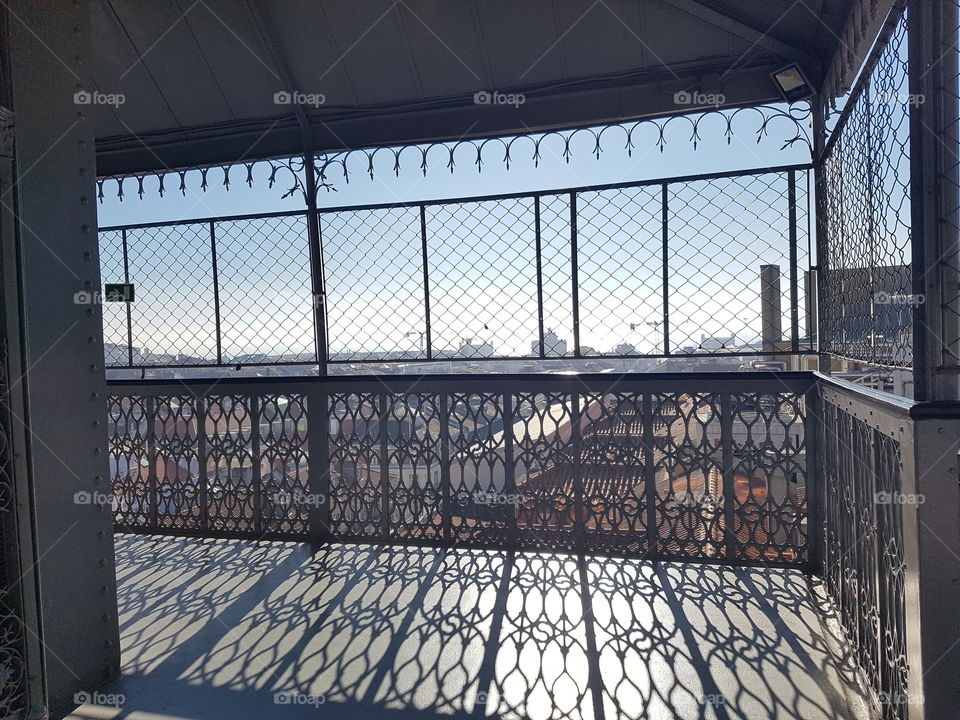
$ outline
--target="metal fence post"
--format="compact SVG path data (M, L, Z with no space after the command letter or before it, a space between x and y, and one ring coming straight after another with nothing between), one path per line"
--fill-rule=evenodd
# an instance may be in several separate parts
M315 331L315 344L319 376L327 375L327 365L328 341L326 329L326 299L324 275L320 218L317 208L317 184L313 152L304 153L304 163L305 197L307 208L306 214L309 246Z
M818 95L811 100L812 112L812 133L814 168L814 205L816 212L815 224L816 270L816 279L817 299L811 306L815 308L817 332L816 344L815 348L819 356L819 372L830 374L831 370L831 358L823 336L824 330L831 327L822 315L826 299L822 296L830 286L826 280L830 270L827 243L828 235L826 223L827 215L826 181L823 164L825 160L824 153L826 140L825 117L826 107L822 96Z
M960 554L960 484L958 480L958 440L960 436L960 408L935 408L915 405L911 412L913 419L913 434L906 436L902 487L907 593L907 643L909 674L908 682L910 718L934 719L955 717L960 697L960 641Z
M429 360L433 358L433 348L431 318L430 301L429 269L428 258L428 247L425 205L420 204L420 222L422 254L424 302L425 332L426 358Z
M381 533L383 542L390 538L390 490L388 428L388 417L389 399L386 392L380 392L379 397L379 419L378 430L379 436L381 511Z
M207 458L206 415L205 398L198 393L194 398L194 412L196 420L197 454L198 468L198 494L200 509L200 529L209 530L209 508L208 487L211 481L208 477ZM214 470L214 479L216 476L216 470Z
M124 302L125 308L128 344L127 350L128 358L128 366L133 367L132 313L131 302ZM130 284L127 228L121 231L124 274L124 284Z
M910 122L910 173L912 252L912 294L924 302L913 302L913 343L914 397L918 400L960 400L960 229L957 218L960 181L957 80L958 70L958 10L956 0L911 0L908 11Z
M736 504L737 500L735 490L733 442L733 404L731 394L723 391L720 396L721 463L723 524L723 532L725 556L730 562L736 558L737 541L735 524L736 520Z
M577 193L572 191L569 195L570 252L571 264L572 325L574 345L574 357L581 358L580 333L579 275L578 242L577 213Z
M144 398L144 402L146 417L146 437L148 472L148 490L150 501L150 520L147 526L153 530L158 529L159 499L157 466L158 458L156 443L156 396L150 395Z
M248 398L248 409L251 424L250 433L251 461L251 487L253 494L254 530L259 535L263 529L263 500L262 496L263 492L261 457L260 426L262 414L262 408L260 397L252 393Z
M669 332L669 203L669 185L665 182L661 188L661 195L662 215L661 220L662 228L661 232L662 252L662 285L663 299L662 303L663 347L663 354L666 356L670 354Z
M449 424L450 404L448 392L439 392L438 399L440 422L439 432L440 452L440 485L442 509L442 536L445 543L452 543L452 514L453 508L450 465L450 441ZM427 471L427 481L429 485L429 465ZM429 428L429 417L427 421Z
M813 575L823 575L823 556L821 530L823 519L823 503L826 496L825 487L821 489L821 483L825 483L825 479L818 470L819 456L819 430L825 421L822 414L819 384L815 382L805 394L803 400L805 416L803 420L805 451L804 483L807 525L805 541L808 549L807 565Z
M509 495L517 495L516 478L516 469L514 453L515 438L514 433L514 414L513 395L511 391L506 391L503 396L502 407L504 454L504 494ZM508 547L515 547L518 543L518 514L523 503L511 507L510 518L508 530Z
M209 226L212 278L214 298L215 330L217 361L218 366L222 364L222 343L221 314L219 292L219 276L217 262L217 257L215 227L214 221L210 221ZM129 313L129 303L127 303Z
M794 353L799 352L799 311L798 286L799 280L798 269L797 222L796 173L792 169L788 174L788 201L789 243L790 310L791 328L791 348Z
M534 195L535 234L536 274L537 293L538 325L539 357L544 359L545 355L544 324L543 281L542 256L541 202L540 195Z
M329 445L329 395L323 385L323 381L310 383L307 395L308 493L315 499L322 498L322 502L314 502L309 505L309 525L308 532L311 543L315 546L332 539L331 506L332 508Z
M644 454L643 476L644 480L644 494L646 506L646 539L647 545L645 558L656 558L659 553L657 518L657 505L659 497L656 486L656 447L654 430L652 393L644 392L642 396L642 431Z
M582 393L575 392L570 395L571 403L571 445L574 499L574 545L577 551L582 552L585 547L585 532L584 495L583 476L581 418L584 409L581 405Z

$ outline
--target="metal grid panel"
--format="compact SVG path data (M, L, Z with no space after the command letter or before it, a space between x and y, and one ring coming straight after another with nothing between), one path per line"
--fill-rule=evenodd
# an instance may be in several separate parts
M311 278L303 214L255 216L103 231L101 240L104 269L116 276L119 265L116 231L126 235L130 280L137 284L131 344L151 349L149 359L134 353L132 365L176 365L279 364L315 362L314 343L327 348L332 363L576 356L639 357L697 353L760 354L760 265L776 265L780 272L777 352L800 352L810 347L800 308L803 304L803 274L808 263L806 220L806 168L786 169L576 189L568 192L398 206L320 210L323 278ZM310 306L311 284L325 293L326 334L319 339ZM120 317L107 316L107 333L123 331ZM179 356L159 358L157 347Z
M910 151L910 106L915 100L911 97L908 77L906 16L902 13L887 42L881 46L875 63L849 100L827 146L820 172L822 192L818 193L822 269L820 282L821 346L826 352L882 367L911 368L913 360L912 321L915 301L911 275Z
M129 364L129 358L126 349L128 342L127 303L105 302L102 307L105 345L114 347L105 347L105 353L108 365ZM125 231L103 231L99 235L101 279L104 284L123 283L128 282L125 265L126 255L124 248ZM99 301L103 299L99 291L91 294L80 290L75 296L75 301L79 303Z
M788 174L766 174L676 183L669 185L668 209L669 243L668 278L670 343L681 351L726 351L748 343L756 344L763 321L762 274L764 266L773 266L779 288L773 294L769 309L775 316L781 332L773 334L788 345L764 348L770 350L788 350L791 337L791 234ZM805 231L797 248L798 258L807 259Z
M573 353L573 306L571 256L570 239L571 235L569 194L542 196L539 201L541 284L543 327L543 343L544 357L560 357ZM535 348L531 345L531 352L539 354L539 347Z
M536 291L536 248L534 202L530 197L481 202L453 203L430 206L425 209L428 274L430 285L430 320L432 328L433 356L469 358L529 354L530 341L538 339L538 301Z
M176 354L175 364L188 365L208 363L217 356L216 315L212 260L208 222L142 228L132 228L126 231L131 282L136 286L135 302L130 304L132 327L131 344L145 354Z
M611 354L616 355L659 354L664 352L662 251L663 223L662 188L657 185L577 193L577 228L576 237L578 264L580 351L583 355ZM616 348L618 338L626 339L628 347Z
M216 247L222 362L264 362L270 359L316 361L315 331L307 228L305 216L283 216L213 223Z
M326 285L328 347L330 361L399 360L426 357L427 324L424 301L424 278L420 214L418 208L389 208L385 209L361 209L321 214L321 227Z

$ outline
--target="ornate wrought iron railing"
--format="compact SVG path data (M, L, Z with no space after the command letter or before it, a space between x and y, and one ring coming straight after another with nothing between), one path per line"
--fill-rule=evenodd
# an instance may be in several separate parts
M810 558L809 509L811 505L808 396L814 381L810 373L752 373L746 374L476 376L377 377L111 383L109 412L113 493L98 500L113 503L117 529L138 532L300 538L587 552L733 563L805 566Z
M912 458L913 431L909 402L827 380L820 384L817 430L818 459L817 473L823 488L823 576L825 585L847 639L885 720L906 719L909 704L917 702L919 695L908 692L905 519L923 501L904 480ZM916 528L916 518L909 525Z
M3 551L0 555L0 718L23 718L32 707L28 690L28 669L26 643L26 635L29 629L25 624L22 591L23 577L20 554L20 541L17 519L17 489L14 483L14 465L7 365L7 346L5 340L0 340L0 535Z
M808 165L450 201L320 209L311 211L105 228L99 230L103 282L135 284L134 302L106 303L103 310L108 367L255 365L511 359L598 358L786 354L813 350L806 310L806 276L810 263L808 220ZM77 302L97 301L93 295L81 291Z

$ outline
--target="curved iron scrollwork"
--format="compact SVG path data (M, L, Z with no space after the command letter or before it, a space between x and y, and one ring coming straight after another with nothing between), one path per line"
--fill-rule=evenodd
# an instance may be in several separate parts
M19 606L19 560L14 513L15 509L9 415L7 392L8 386L5 342L0 341L0 535L2 539L4 552L0 564L0 717L15 717L27 708L25 639L23 622Z
M497 155L508 171L518 155L519 147L528 146L535 167L539 167L545 144L558 138L563 147L561 156L568 164L574 155L574 140L585 135L593 138L591 153L597 160L608 147L604 139L619 136L622 140L621 148L630 158L638 145L638 136L643 129L653 129L653 146L663 152L668 142L667 129L678 124L689 126L688 140L695 151L704 140L703 129L710 119L720 117L723 137L729 145L737 132L737 118L752 117L757 122L752 131L758 143L770 135L773 124L785 123L788 131L780 150L791 147L799 142L811 149L809 126L811 110L808 102L785 105L765 105L709 110L695 113L646 118L626 123L498 137L433 142L428 144L355 148L317 154L313 159L318 180L316 190L337 191L333 176L349 184L351 173L349 161L358 155L366 158L366 173L373 179L376 173L376 158L383 154L393 158L392 170L397 177L403 166L402 159L411 156L418 160L420 170L425 177L435 157L452 174L457 166L457 156L465 146L473 149L473 164L480 173L489 158L490 146L500 149ZM212 171L221 171L220 185L228 191L238 172L245 172L244 182L251 187L255 181L255 168L265 163L269 166L268 190L288 175L290 184L281 197L286 198L299 191L307 198L303 175L304 159L301 155L245 161L98 178L98 200L103 203L109 183L116 183L116 198L122 201L126 196L126 183L136 182L138 196L142 199L146 191L144 182L155 176L161 198L168 190L167 176L174 175L178 178L177 188L184 196L188 189L188 173L199 172L199 189L204 192L212 185Z

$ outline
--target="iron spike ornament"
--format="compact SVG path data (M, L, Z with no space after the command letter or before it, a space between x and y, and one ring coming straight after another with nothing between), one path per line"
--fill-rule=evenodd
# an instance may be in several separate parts
M738 118L752 118L756 124L751 130L758 143L770 134L772 125L786 124L789 134L780 147L781 151L800 142L811 148L809 127L811 115L811 105L805 101L788 105L767 105L743 107L727 110L714 109L695 113L647 118L628 123L518 135L506 138L479 138L414 145L370 147L319 153L314 158L318 191L336 192L335 181L350 182L349 160L359 155L366 158L366 172L373 181L376 176L376 158L381 152L392 156L392 172L399 178L405 156L419 156L419 168L425 178L431 165L444 158L443 166L452 174L457 166L456 154L465 146L475 151L473 162L479 174L490 157L484 153L488 145L499 145L498 159L508 171L515 156L515 149L526 143L531 146L531 160L537 169L543 156L541 149L548 140L559 138L564 148L560 155L568 165L574 156L573 140L584 133L594 138L589 153L598 161L610 144L604 145L605 135L621 135L624 143L618 147L631 158L636 147L635 136L644 129L653 128L655 133L654 145L662 154L666 148L668 128L678 123L688 123L690 127L689 142L695 151L704 141L703 128L707 119L717 115L724 119L722 137L731 144ZM284 198L306 191L303 176L303 156L294 156L164 170L146 173L101 177L97 179L99 201L103 203L107 185L116 183L116 197L121 201L126 197L125 181L136 182L138 196L142 199L146 193L145 182L155 176L160 198L165 194L165 176L172 174L179 175L179 193L186 195L189 178L199 177L198 189L204 193L209 188L208 173L213 167L223 171L222 187L229 191L231 169L242 165L246 171L245 181L249 188L255 184L255 168L266 164L269 168L267 186L269 190L282 179L285 185Z

